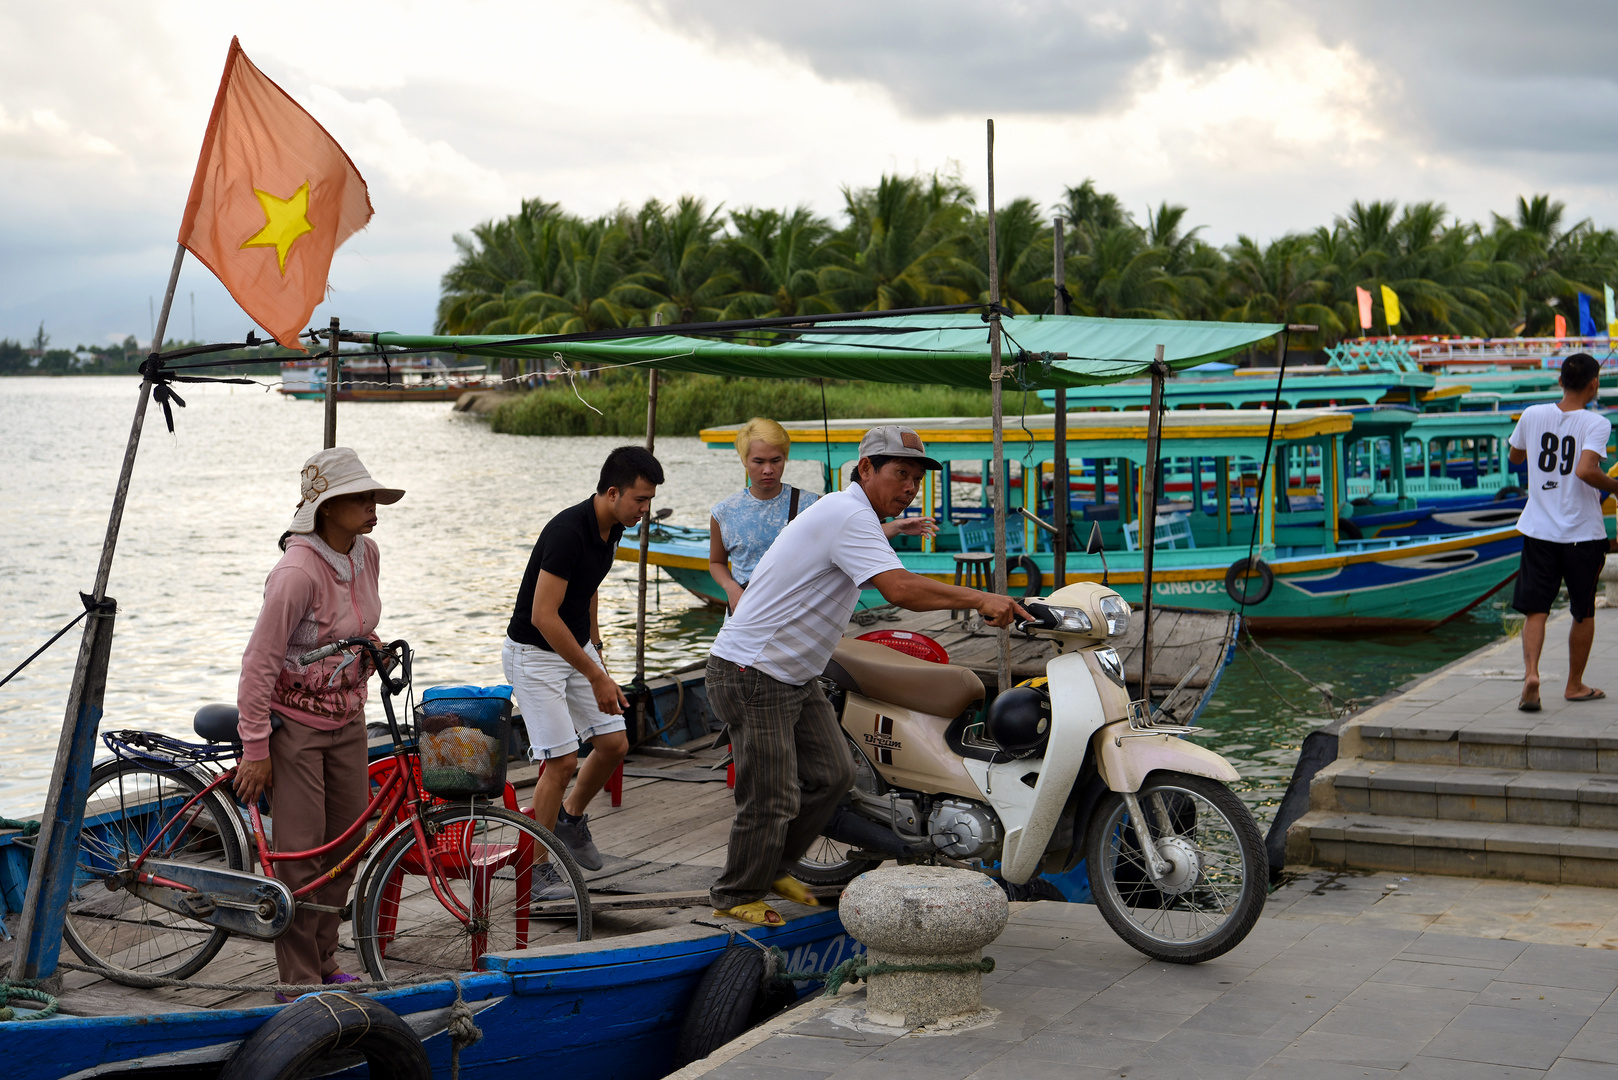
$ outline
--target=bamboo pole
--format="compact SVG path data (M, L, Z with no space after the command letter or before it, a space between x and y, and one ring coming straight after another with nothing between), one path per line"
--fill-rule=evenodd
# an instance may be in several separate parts
M102 713L117 602L105 595L153 382L143 379L121 468L93 588L85 604L90 608L69 692L65 715L19 923L10 976L13 980L48 978L56 971L65 911L73 888L79 838ZM186 248L177 245L161 311L154 324L150 353L160 353Z
M1000 297L994 181L994 120L988 119L987 124L987 211L989 262L991 383L994 492L993 507L994 537L994 591L1004 594L1008 592L1006 537L1006 482L1003 434L1003 406L1001 336L1001 324L998 308ZM997 694L1011 686L1010 630L1003 627L998 632Z
M648 579L649 537L652 516L649 502L646 512L640 523L638 562L638 593L635 656L635 683L639 693L637 699L637 739L644 737L646 695L644 685ZM649 453L655 450L655 433L658 387L658 370L652 367L648 374L648 398L645 446ZM662 314L656 311L653 315L653 325L662 325Z
M1142 699L1150 708L1152 663L1153 566L1155 549L1155 523L1165 375L1166 371L1164 345L1157 345L1151 370L1152 385L1145 465L1142 471L1142 482L1139 536L1143 560L1142 601L1143 634L1141 651L1142 659Z
M339 379L339 357L340 319L334 316L330 320L329 335L330 355L328 360L324 421L324 448L329 449L336 446L337 395Z
M1057 387L1054 399L1053 525L1057 529L1053 547L1053 590L1065 586L1068 549L1069 483L1069 463L1067 455L1067 412L1065 387ZM1065 250L1064 219L1058 215L1054 221L1054 310L1057 315L1068 315L1065 297Z

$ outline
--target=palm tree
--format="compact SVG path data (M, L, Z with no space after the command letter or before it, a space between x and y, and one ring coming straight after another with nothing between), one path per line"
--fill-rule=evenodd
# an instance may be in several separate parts
M1226 320L1318 325L1323 333L1341 332L1342 325L1335 311L1322 300L1329 295L1330 283L1317 275L1319 266L1310 249L1310 237L1291 233L1263 246L1243 234L1227 250L1232 265L1228 282L1231 305L1225 312ZM1285 335L1275 338L1278 366L1284 359Z
M875 189L843 189L848 224L832 246L830 263L818 272L822 295L833 311L880 310L971 302L976 292L974 268L962 255L971 202L970 192L958 181L934 174L931 178L883 176Z
M824 313L830 309L819 296L818 270L828 262L826 244L832 233L831 225L803 205L790 212L748 208L731 213L731 224L736 233L725 242L723 251L734 282L734 290L727 298L722 319L737 319Z
M518 214L499 221L486 222L474 228L470 236L458 235L453 239L462 256L443 277L434 332L451 334L494 333L529 333L532 323L560 307L553 295L558 279L561 251L558 234L569 222L557 204L525 199Z
M1016 313L1045 312L1053 308L1053 231L1043 218L1038 204L1027 198L1017 198L996 212L996 232L1001 303ZM969 257L978 277L978 299L986 304L989 300L987 215L976 215L968 239Z
M735 281L716 242L722 226L721 209L708 210L703 199L683 195L672 208L650 199L635 218L635 230L642 246L641 285L656 295L651 309L662 314L666 323L710 322L720 320L725 297L734 290Z

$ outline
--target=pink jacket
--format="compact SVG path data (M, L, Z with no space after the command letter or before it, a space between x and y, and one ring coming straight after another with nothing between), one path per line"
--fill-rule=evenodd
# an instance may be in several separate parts
M373 634L381 613L378 586L379 548L368 537L358 536L349 554L338 554L315 534L291 536L286 552L267 578L263 607L243 656L238 692L239 726L246 761L267 759L271 709L291 720L322 730L336 730L363 716L371 665L363 659L347 667L329 690L326 683L348 654L342 652L305 668L297 663L298 655L341 638Z

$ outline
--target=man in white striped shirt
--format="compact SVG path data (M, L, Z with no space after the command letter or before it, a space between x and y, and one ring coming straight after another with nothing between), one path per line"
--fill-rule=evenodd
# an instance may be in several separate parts
M814 903L804 886L789 875L853 783L853 766L831 705L814 681L824 670L864 588L875 588L889 602L911 610L976 609L991 625L1002 626L1029 615L1008 597L941 583L905 570L881 529L883 520L900 515L913 501L925 470L941 468L912 429L886 426L871 429L862 440L854 481L848 489L821 497L789 524L760 561L740 602L714 642L706 675L709 703L729 727L736 766L736 811L723 872L710 892L716 913L760 924L779 924L782 917L762 900L769 891L800 902Z

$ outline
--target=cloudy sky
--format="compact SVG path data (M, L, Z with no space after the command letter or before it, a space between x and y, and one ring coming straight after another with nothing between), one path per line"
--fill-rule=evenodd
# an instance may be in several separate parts
M427 331L455 233L538 196L584 213L692 192L729 204L808 205L835 216L841 184L870 184L883 172L953 168L982 192L985 117L997 120L997 194L1050 201L1088 176L1139 213L1163 199L1185 204L1215 243L1243 233L1265 238L1327 222L1354 198L1436 199L1467 220L1510 209L1517 194L1550 191L1576 216L1618 227L1618 87L1611 73L1618 26L1609 1L1405 0L997 0L791 0L461 0L457 3L290 1L260 4L85 0L74 4L0 4L0 337L30 338L42 320L55 346L147 337L230 35L341 142L367 179L377 216L339 252L317 325L335 313L351 328ZM238 340L250 323L204 268L187 265L169 332L196 336Z

